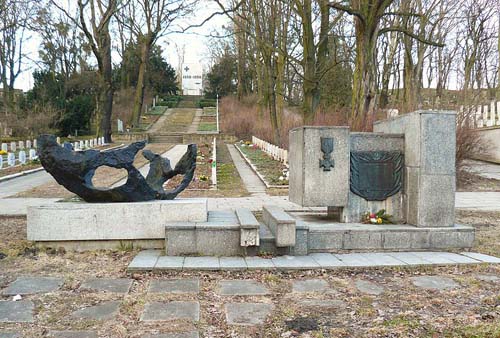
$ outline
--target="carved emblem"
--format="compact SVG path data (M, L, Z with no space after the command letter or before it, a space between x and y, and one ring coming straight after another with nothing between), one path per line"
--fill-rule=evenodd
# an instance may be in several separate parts
M350 188L353 193L369 201L382 201L399 192L402 186L402 179L404 160L404 155L400 152L375 151L373 152L351 152L350 161L351 168L350 181Z
M333 138L327 138L321 137L321 150L323 153L323 159L319 159L319 164L320 168L323 168L323 171L330 171L332 170L330 169L334 167L334 159L331 158L331 153L333 152L334 148L334 142Z

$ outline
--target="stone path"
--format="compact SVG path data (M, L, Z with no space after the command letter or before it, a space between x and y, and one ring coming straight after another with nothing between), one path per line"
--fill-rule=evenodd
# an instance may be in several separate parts
M241 156L236 149L234 145L228 143L227 146L234 164L237 169L248 192L253 196L262 196L269 197L266 193L266 188L264 184L257 175L244 160Z
M478 211L500 211L500 192L457 192L456 195L455 207L461 209L473 210Z
M332 254L328 253L315 253L305 256L280 256L272 258L263 258L254 256L235 259L229 269L224 266L223 261L229 257L213 257L209 256L198 257L162 256L162 250L146 250L139 253L128 266L128 271L194 270L289 270L329 269L363 267L409 266L476 264L489 263L500 264L500 258L477 253L464 252L460 254L444 252L387 252L365 253ZM238 288L238 285L222 284L220 289L229 294L233 288ZM265 292L263 289L257 292Z
M500 164L490 163L491 162L486 162L475 160L467 160L465 163L465 169L469 171L477 174L483 177L487 178L500 180Z
M199 126L201 122L201 118L203 114L203 110L201 109L196 109L196 112L191 125L188 129L187 132L190 133L197 133L198 131Z
M164 126L166 121L168 117L173 111L172 109L168 108L165 112L155 123L147 132L148 133L153 133L160 132L162 127Z
M0 183L0 198L3 198L14 195L16 194L50 182L55 182L54 178L49 174L43 170L37 172L22 176L6 181Z
M422 273L405 278L397 274L383 280L375 275L363 275L336 277L323 275L312 277L297 275L282 279L255 279L244 277L237 279L221 279L215 282L205 275L173 278L169 276L161 277L146 276L138 280L119 278L95 278L83 281L80 289L85 288L93 301L63 302L64 298L77 297L81 290L64 290L60 287L66 281L61 277L50 277L58 282L43 290L38 285L47 283L47 277L25 276L11 282L1 293L18 288L22 284L24 291L47 300L51 298L61 300L56 310L45 306L35 308L36 298L17 301L0 300L0 337L20 337L22 328L30 330L41 320L56 313L60 314L55 324L60 330L44 327L44 336L66 338L92 338L100 336L108 336L109 332L97 332L110 325L102 324L135 310L139 312L134 327L142 330L141 337L166 337L189 338L212 335L208 331L204 336L199 330L207 329L207 319L210 323L208 329L213 330L215 326L237 328L254 327L260 329L279 307L283 310L283 304L293 304L304 311L308 309L317 315L324 311L339 313L356 305L347 301L359 299L386 301L388 292L393 299L400 293L424 294L430 291L433 298L455 296L456 292L466 291L469 284L477 288L483 284L493 289L500 280L496 275L471 274L466 277L462 274L444 276L431 273ZM98 298L99 293L117 290L121 293L111 300ZM212 314L214 310L222 312L219 323L203 317ZM136 291L132 286L139 287L143 283L146 291ZM454 294L446 295L452 289ZM61 330L64 321L67 325ZM85 328L79 330L72 327Z

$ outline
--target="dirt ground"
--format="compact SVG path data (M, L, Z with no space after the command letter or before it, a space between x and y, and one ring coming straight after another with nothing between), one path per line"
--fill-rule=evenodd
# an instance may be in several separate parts
M492 179L483 177L479 175L465 171L466 170L462 170L457 173L457 191L473 192L486 191L500 191L500 180Z
M61 290L50 294L26 296L35 303L36 322L32 324L12 324L0 323L0 329L20 330L28 337L44 337L49 330L97 330L101 337L142 337L145 333L199 330L201 337L465 337L500 338L500 281L483 281L478 278L484 275L500 277L500 265L358 269L319 270L284 273L259 271L251 272L170 272L163 274L140 273L126 274L126 267L136 252L128 251L96 251L83 253L67 252L61 249L36 249L26 239L26 219L9 217L0 219L0 289L22 275L56 276L64 277L65 282ZM155 300L199 300L201 309L201 320L197 325L186 321L173 321L165 323L147 324L139 321L145 302ZM457 221L476 226L478 238L474 251L499 255L500 213L458 212ZM236 327L226 324L224 309L225 302L270 302L276 306L263 326ZM218 294L216 284L223 279L254 279L262 282L272 291L269 296L223 297ZM147 294L147 286L151 280L161 278L188 278L200 278L200 295ZM130 293L124 296L77 290L83 280L96 277L128 277L134 279ZM69 316L72 311L85 305L95 304L104 300L122 300L120 311L116 318L102 322L93 320L73 320ZM437 291L417 289L409 278L422 275L437 275L453 279L460 287L451 290ZM296 294L291 292L291 280L321 278L328 282L332 290L324 294ZM368 280L384 287L384 293L378 296L362 294L354 288L354 282L359 279ZM305 299L342 301L336 308L303 308L299 303ZM0 300L8 300L7 296L0 296Z

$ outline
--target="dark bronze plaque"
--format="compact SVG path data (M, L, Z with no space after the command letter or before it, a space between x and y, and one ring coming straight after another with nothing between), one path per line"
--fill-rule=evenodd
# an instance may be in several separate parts
M350 188L353 193L369 201L380 201L384 200L400 191L402 186L402 181L404 158L403 154L399 152L373 151L375 152L351 152L350 161L351 168L350 183Z

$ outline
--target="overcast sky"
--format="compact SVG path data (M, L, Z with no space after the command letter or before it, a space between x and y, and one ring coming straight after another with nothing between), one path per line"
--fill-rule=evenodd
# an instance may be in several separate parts
M180 46L185 45L185 63L201 63L207 67L210 62L208 51L208 44L211 38L205 37L218 31L222 31L222 27L228 24L227 17L218 15L213 18L201 27L191 29L186 33L173 33L161 38L158 43L162 48L164 52L164 56L173 67L177 69L178 61L178 56L176 50L175 45ZM23 67L23 71L16 80L15 87L26 91L32 88L33 84L32 72L37 69L38 53L41 41L39 36L33 32L25 43L24 52L26 56ZM199 24L212 13L218 10L217 4L209 0L199 1L197 9L193 15L181 23L183 27ZM120 58L115 50L113 53L113 63L116 64L120 62Z

